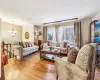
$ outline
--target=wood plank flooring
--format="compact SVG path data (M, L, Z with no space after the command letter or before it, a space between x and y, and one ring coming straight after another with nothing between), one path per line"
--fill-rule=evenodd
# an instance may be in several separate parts
M11 59L9 59L9 63L5 66L5 72L6 80L56 80L55 68L54 64L55 63L50 61L44 60L40 60L39 53L38 51L37 53L30 55L26 57L21 61L19 61L13 58ZM98 69L96 69L96 73L95 80L100 80L100 70Z

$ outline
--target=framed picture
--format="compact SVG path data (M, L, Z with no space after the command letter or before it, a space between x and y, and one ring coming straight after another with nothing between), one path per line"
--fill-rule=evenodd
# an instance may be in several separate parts
M28 39L29 39L29 33L27 32L25 32L25 38Z
M100 20L97 20L93 21L90 25L90 42L99 43L100 43Z
M94 42L99 43L100 43L100 21L97 21L95 24L94 31L95 35L94 33Z

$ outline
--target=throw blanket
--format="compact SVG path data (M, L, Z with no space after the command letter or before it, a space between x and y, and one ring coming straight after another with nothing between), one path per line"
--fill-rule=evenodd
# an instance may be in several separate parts
M1 68L2 69L1 72L2 73L1 76L0 80L5 80L4 71L4 64L5 66L8 62L8 56L6 54L2 53L1 56L2 65Z

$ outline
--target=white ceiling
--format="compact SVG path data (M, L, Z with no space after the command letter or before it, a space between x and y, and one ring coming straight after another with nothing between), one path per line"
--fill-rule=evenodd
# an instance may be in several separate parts
M28 23L37 24L46 23L46 22L62 20L66 19L73 18L77 17L81 19L81 18L88 17L86 16L90 17L94 16L96 13L100 11L100 0L0 0L0 17L1 17L3 21L9 22L13 21L16 23L14 24L22 25Z

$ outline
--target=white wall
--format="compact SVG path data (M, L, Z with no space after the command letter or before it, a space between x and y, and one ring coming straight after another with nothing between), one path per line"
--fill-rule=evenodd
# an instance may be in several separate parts
M34 41L34 28L33 24L26 24L28 25L24 25L22 28L22 40L25 41ZM25 32L28 32L29 34L29 39L26 39L25 36Z
M92 20L92 21L95 20L100 20L100 12L96 14L97 15L93 17Z
M2 29L2 34L5 34L2 36L2 40L6 42L4 43L12 43L14 41L21 41L22 39L22 26L14 25L13 26L14 30L18 32L17 33L15 37L11 37L9 33L8 34L8 30L12 30L12 24L8 23L2 21L1 23Z
M82 25L81 30L81 35L82 39L81 44L84 45L88 42L89 42L90 32L90 27L89 29L90 25L91 21L92 23L92 18L88 18L90 19L85 19L81 20L81 27Z

